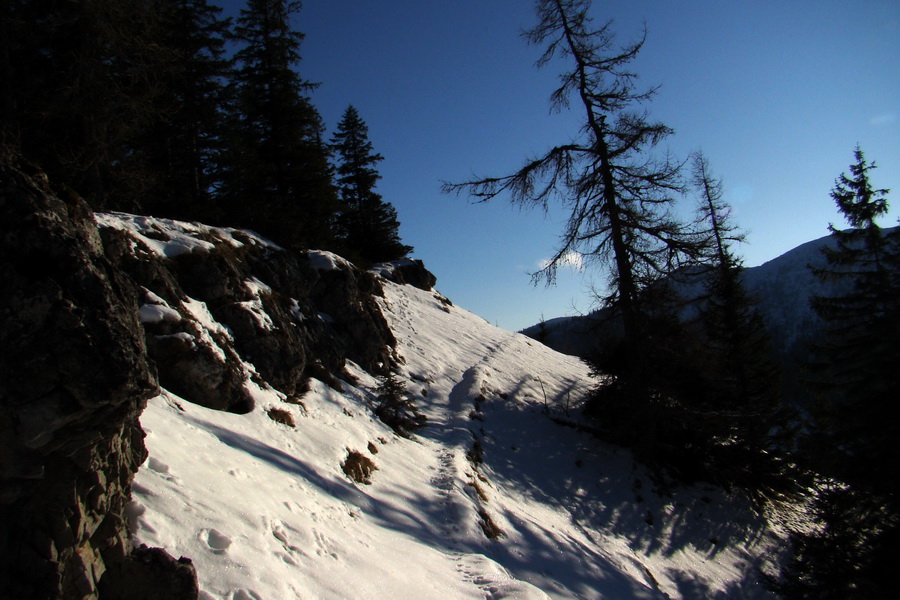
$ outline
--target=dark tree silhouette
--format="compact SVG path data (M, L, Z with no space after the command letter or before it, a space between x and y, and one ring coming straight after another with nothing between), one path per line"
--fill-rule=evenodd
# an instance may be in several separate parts
M724 201L722 181L713 176L707 157L697 151L692 157L691 183L699 195L698 219L710 239L703 265L697 272L704 280L705 293L700 306L700 324L703 343L698 349L702 372L702 388L694 392L690 404L696 413L692 427L699 435L697 446L701 457L697 460L708 463L706 479L716 478L727 484L738 484L766 497L779 496L795 488L789 462L784 456L791 450L791 414L781 401L778 369L774 361L764 322L742 282L743 264L732 248L732 244L744 241L746 235L731 222L731 207Z
M834 296L813 298L813 306L826 325L824 338L816 349L817 359L810 369L810 383L814 401L810 406L808 461L823 474L812 507L817 529L793 532L794 558L785 568L777 587L787 598L890 598L895 592L894 570L900 555L900 456L897 441L900 436L900 379L896 376L900 371L900 229L882 230L875 221L888 212L887 190L873 188L868 177L874 166L857 146L849 174L839 176L830 195L852 229L842 230L829 226L836 247L822 249L828 264L813 273L844 291Z
M588 0L540 0L537 4L539 24L524 34L528 41L546 48L537 64L542 67L558 56L568 61L569 69L560 74L560 85L551 95L552 108L559 110L573 106L584 114L580 136L530 161L512 175L445 184L445 192L468 192L482 202L506 194L515 205L546 208L558 201L568 210L568 220L557 251L536 278L553 282L559 265L573 252L610 267L610 292L603 300L620 314L624 331L624 344L599 364L599 370L614 376L604 411L610 427L651 444L655 433L648 420L655 393L647 387L655 368L653 352L662 346L656 340L671 322L669 314L654 303L665 296L647 292L655 281L698 256L701 244L688 227L672 218L668 212L683 187L679 164L653 158L649 152L673 130L661 123L649 121L646 112L639 107L654 95L656 88L640 91L635 88L636 75L627 69L642 48L645 38L622 48L615 48L610 21L595 30L589 12L591 4Z
M302 34L294 29L292 21L300 9L300 2L284 0L249 0L236 22L235 37L241 46L235 56L237 62L233 83L234 103L229 125L228 150L223 159L221 202L226 213L225 220L255 229L283 245L296 249L334 246L332 226L337 206L337 196L333 185L327 144L322 139L324 129L321 118L307 94L317 86L301 78L298 72Z
M231 62L225 58L225 44L231 22L220 18L221 8L211 5L205 0L161 0L158 4L162 36L161 42L172 56L172 67L165 73L164 87L157 101L160 118L154 125L143 129L131 140L127 162L134 170L141 169L149 174L145 187L137 188L129 179L121 182L119 194L139 197L141 210L159 216L186 219L216 219L213 194L218 182L216 167L221 152L226 102L225 87L230 77Z
M395 208L374 191L380 176L375 166L384 159L376 153L368 136L368 127L352 104L346 109L331 141L337 160L337 181L341 202L340 213L337 220L339 237L349 257L366 264L390 261L405 257L413 249L401 243L399 235L399 224Z
M173 56L161 42L161 30L156 3L139 0L84 0L77 2L20 0L4 3L0 13L0 66L3 77L0 94L3 109L1 139L8 152L16 153L39 165L56 184L70 187L85 197L96 208L136 209L129 199L112 197L113 181L144 176L138 172L125 172L128 143L139 131L160 121L159 99L165 74L173 64Z

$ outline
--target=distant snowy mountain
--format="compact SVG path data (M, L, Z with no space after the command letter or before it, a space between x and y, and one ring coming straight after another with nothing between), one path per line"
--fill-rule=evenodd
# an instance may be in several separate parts
M825 284L818 280L809 269L808 265L820 267L826 264L820 249L833 244L829 235L801 245L774 259L758 266L745 269L743 277L746 288L755 299L768 327L775 350L788 354L801 344L808 342L821 326L820 320L811 308L810 298L818 295L828 295L836 292L833 284ZM524 335L540 340L558 351L574 355L582 355L596 346L598 324L604 313L598 312L583 316L555 318L532 326L522 331ZM690 296L690 292L682 290L683 295Z
M392 354L400 365L400 379L429 421L413 440L400 437L373 415L378 378L348 359L338 381L311 379L306 393L290 396L278 391L243 354L224 349L239 332L218 322L203 302L189 297L167 301L148 294L141 314L150 325L191 318L190 333L165 333L188 343L221 350L241 376L250 412L242 415L201 407L164 388L140 417L150 455L137 474L127 513L138 541L193 560L204 600L273 600L298 598L491 599L581 598L586 599L770 598L758 580L758 569L777 558L785 540L753 512L743 498L703 484L659 494L647 472L633 461L629 452L605 444L575 428L577 411L592 383L583 362L550 349L525 336L498 329L432 291L382 280L383 292L375 300L397 342ZM148 238L165 252L205 241L248 246L249 235L168 221ZM266 311L281 294L260 276L244 286L241 310L276 337L283 317ZM294 322L329 322L328 304L318 304L319 314L306 314L296 300L280 297L298 308ZM368 485L350 478L349 462L363 463L372 462ZM315 254L316 269L350 269L333 255ZM136 219L107 215L105 227L138 227ZM762 285L773 288L778 280L764 278Z

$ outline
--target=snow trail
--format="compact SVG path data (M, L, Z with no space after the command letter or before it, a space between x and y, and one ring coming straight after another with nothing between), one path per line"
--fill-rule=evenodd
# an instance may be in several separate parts
M738 503L711 489L684 490L671 497L660 496L631 457L549 417L577 416L576 406L590 385L586 367L578 360L554 352L521 335L504 331L429 292L385 282L385 298L378 300L396 338L401 378L429 420L413 441L399 438L373 415L370 403L379 380L351 364L347 367L357 380L340 393L315 380L303 399L306 409L285 403L274 389L253 388L258 409L244 416L212 411L165 393L152 401L141 418L151 459L137 475L129 518L137 527L136 540L191 558L199 571L203 600L354 598L380 600L556 599L769 598L746 572L773 546L770 533L754 525ZM370 486L351 481L339 467L350 451L359 451L376 463ZM294 429L267 418L264 407L276 405L294 414Z

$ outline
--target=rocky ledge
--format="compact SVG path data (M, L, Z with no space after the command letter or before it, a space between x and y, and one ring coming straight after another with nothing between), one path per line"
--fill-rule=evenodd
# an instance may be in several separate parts
M430 289L435 279L419 261L402 261L367 273L328 252L290 253L251 232L124 214L94 214L75 194L54 192L44 176L27 165L0 165L0 280L0 374L0 556L0 589L5 597L24 599L198 598L196 575L188 558L174 559L162 550L133 546L126 516L134 474L147 457L138 417L160 385L189 401L214 409L243 413L254 409L260 396L298 403L311 376L337 387L350 376L344 367L349 360L371 373L385 373L394 360L395 340L378 306L382 277Z

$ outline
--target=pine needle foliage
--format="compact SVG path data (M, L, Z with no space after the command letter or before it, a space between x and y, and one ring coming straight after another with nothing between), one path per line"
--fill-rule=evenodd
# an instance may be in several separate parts
M331 147L335 154L337 181L340 197L340 208L337 218L337 236L348 258L354 259L366 266L376 263L396 260L404 257L412 251L412 247L402 244L399 235L399 222L395 208L383 199L375 190L376 183L381 177L375 166L384 158L375 152L368 135L368 127L352 104L344 112L331 141Z
M406 387L393 370L389 370L381 379L377 391L375 413L381 421L390 427L397 435L407 438L412 438L415 431L427 425L427 419L416 406L414 401L407 392Z
M844 230L829 226L835 247L822 249L828 265L813 271L820 279L836 283L842 294L813 298L813 306L826 325L825 335L816 349L816 361L810 366L809 379L814 401L809 407L811 432L806 449L807 461L823 475L812 503L816 530L793 532L794 555L774 587L789 599L826 598L856 599L893 597L896 591L894 568L900 556L900 452L897 442L900 432L900 378L900 229L885 231L875 221L888 211L887 190L873 188L868 177L876 165L867 162L860 148L856 148L849 175L844 173L836 181L831 196L852 229Z

